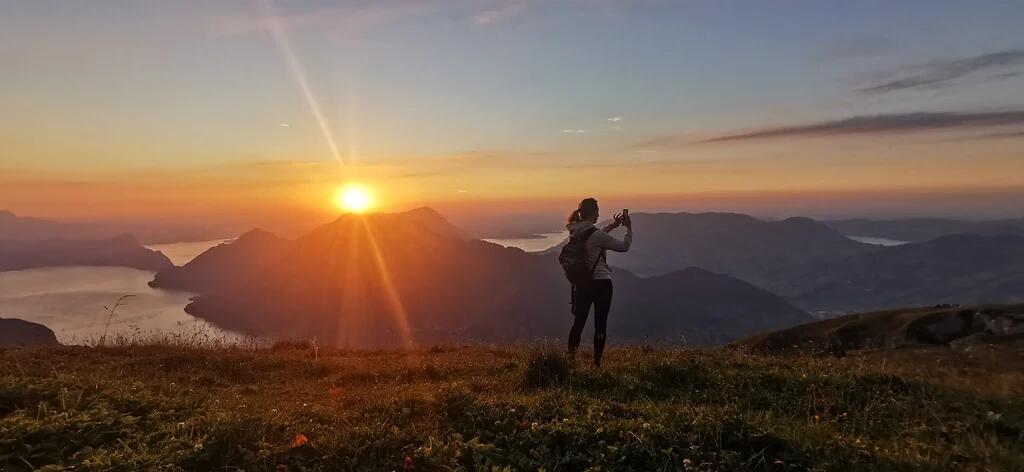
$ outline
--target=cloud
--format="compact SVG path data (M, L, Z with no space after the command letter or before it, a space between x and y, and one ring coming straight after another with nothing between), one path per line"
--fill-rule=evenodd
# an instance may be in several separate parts
M621 116L613 116L615 117L611 117L607 118L607 121L615 123L621 122L623 119L623 117Z
M563 128L562 133L567 134L582 134L586 132L586 130L582 129L564 129Z
M728 142L775 138L808 138L836 136L903 133L943 129L974 128L994 127L1024 124L1024 110L1011 111L965 112L920 112L859 116L842 119L793 126L773 127L744 132L724 134L702 139L684 134L680 134L656 138L635 146L639 148L672 148L704 143Z
M719 142L784 137L814 137L844 135L895 133L955 128L984 127L1020 124L1024 123L1024 111L997 111L995 112L923 112L861 116L796 126L770 128L749 132L723 135L707 139L702 142Z
M879 94L901 90L935 88L949 85L960 79L982 71L994 71L1001 72L989 78L994 79L1010 77L1016 74L1015 70L1005 70L1017 68L1024 65L1024 49L1015 49L963 58L938 60L909 67L898 73L896 78L862 88L860 92L870 94Z
M1024 130L1017 130L1019 131L1001 132L986 134L979 137L981 138L1024 138Z
M821 45L813 55L813 59L820 61L828 61L859 58L876 55L895 50L898 46L896 40L883 36L871 36L866 35L836 38Z
M496 24L508 20L517 16L524 12L531 2L523 0L524 1L513 1L501 4L493 8L481 11L472 16L472 20L474 24L482 26Z

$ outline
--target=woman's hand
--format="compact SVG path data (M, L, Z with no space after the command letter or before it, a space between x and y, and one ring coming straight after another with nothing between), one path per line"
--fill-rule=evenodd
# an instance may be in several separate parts
M613 221L611 225L612 228L615 228L623 224L624 215L620 212L613 215Z

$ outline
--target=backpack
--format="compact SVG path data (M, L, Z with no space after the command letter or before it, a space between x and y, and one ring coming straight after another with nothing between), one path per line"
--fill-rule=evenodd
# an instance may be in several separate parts
M589 239L598 228L591 228L584 232L571 237L567 243L561 249L558 260L563 269L566 277L574 287L578 285L584 284L592 280L593 273L598 263L604 255L603 251L595 262L592 268L586 263L587 251L586 244Z

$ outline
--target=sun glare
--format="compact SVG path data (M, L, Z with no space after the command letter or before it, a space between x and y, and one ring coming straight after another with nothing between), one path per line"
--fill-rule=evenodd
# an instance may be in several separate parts
M374 207L375 203L374 195L371 189L361 184L347 184L338 189L335 194L335 204L344 211L352 213L363 213Z

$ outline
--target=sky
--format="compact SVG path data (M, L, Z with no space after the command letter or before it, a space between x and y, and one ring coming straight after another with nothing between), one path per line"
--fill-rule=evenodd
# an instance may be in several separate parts
M768 216L948 216L981 218L1024 215L1018 207L1024 189L1024 1L922 1L452 0L300 1L0 1L0 206L24 215L87 219L120 218L255 223L322 220L337 212L331 195L348 181L374 188L382 211L430 205L463 220L565 214L585 195L638 211L739 211Z

